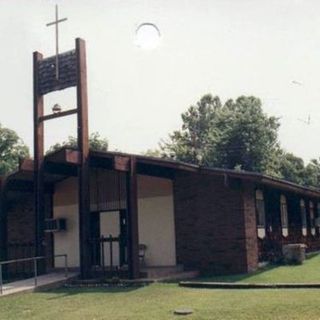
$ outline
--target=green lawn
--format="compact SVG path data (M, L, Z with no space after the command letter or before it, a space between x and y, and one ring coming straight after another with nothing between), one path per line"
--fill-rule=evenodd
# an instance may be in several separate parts
M250 274L245 274L230 276L223 276L204 278L199 280L208 281L231 282L256 283L320 283L320 255L316 255L307 259L302 265L280 266L269 266L258 271Z
M134 290L70 289L63 289L40 293L11 296L0 298L0 319L24 319L67 320L76 319L110 319L114 320L127 319L133 320L168 319L179 319L183 318L192 319L302 319L319 319L320 291L316 290L206 290L181 288L174 284L156 284ZM186 307L194 309L194 314L186 317L173 315L173 309L181 307Z
M155 284L140 288L120 289L61 289L45 292L22 294L0 298L0 320L21 319L25 320L32 319L57 320L106 319L117 320L184 319L244 319L320 319L320 289L297 289L231 290L199 289L183 288L174 283L169 284ZM320 282L320 256L308 259L302 266L291 266L271 267L249 276L220 277L212 278L205 280L214 280L252 282ZM178 308L190 308L194 309L194 314L186 317L173 315L173 311Z

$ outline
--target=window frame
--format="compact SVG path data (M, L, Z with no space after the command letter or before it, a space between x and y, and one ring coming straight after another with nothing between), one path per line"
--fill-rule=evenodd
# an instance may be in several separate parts
M266 214L264 196L263 191L260 189L256 189L255 194L255 201L256 219L256 223L258 238L262 238L261 239L265 238L266 234Z
M280 197L280 218L281 222L282 236L287 237L288 235L289 224L288 215L288 209L287 200L286 196L282 194Z
M314 236L316 235L315 218L315 210L313 201L310 200L309 203L309 212L310 226L310 230L312 235Z
M300 199L300 207L301 225L301 231L303 236L306 236L307 234L307 215L305 201L304 199Z

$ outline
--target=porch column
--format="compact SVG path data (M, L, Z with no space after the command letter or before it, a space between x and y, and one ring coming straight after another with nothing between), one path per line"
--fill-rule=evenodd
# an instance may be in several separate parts
M138 203L137 184L137 180L136 157L130 157L130 169L127 175L127 196L128 228L128 256L129 276L131 279L135 279L139 278L139 246L138 223Z

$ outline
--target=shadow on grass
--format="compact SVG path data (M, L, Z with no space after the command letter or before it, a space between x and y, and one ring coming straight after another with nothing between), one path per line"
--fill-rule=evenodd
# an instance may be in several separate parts
M50 294L50 295L54 294L56 296L50 297L49 296L48 300L53 300L60 299L65 297L78 295L81 294L89 294L94 293L92 294L101 293L105 293L120 294L132 292L136 291L145 287L146 286L140 286L118 287L87 287L83 286L85 287L63 287L41 291L42 294Z
M237 282L246 280L250 280L250 279L263 274L266 273L277 270L279 268L287 266L293 269L301 267L301 265L299 264L288 265L282 264L273 264L259 269L253 272L248 273L244 274L229 275L213 276L208 276L197 278L196 280L200 281L209 282Z
M275 269L281 266L279 265L269 265L265 267L264 267L253 272L244 274L228 275L214 276L210 276L200 277L196 279L197 281L212 282L236 282L244 280L249 279L254 276L256 276Z
M312 252L307 254L306 255L306 260L311 260L316 257L319 257L319 252Z
M261 268L253 272L244 274L213 276L206 276L195 279L196 281L211 282L232 282L230 283L242 281L249 280L257 276L270 272L275 271L279 268L285 267L289 267L291 270L300 268L305 266L307 272L308 265L311 261L311 263L316 262L315 260L319 259L319 253L311 253L306 256L306 260L305 263L301 264L294 264L288 265L281 263L275 264L271 264ZM289 273L289 268L288 271Z

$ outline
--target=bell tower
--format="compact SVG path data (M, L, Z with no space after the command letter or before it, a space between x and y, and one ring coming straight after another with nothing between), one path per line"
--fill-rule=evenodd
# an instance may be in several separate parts
M55 25L56 31L56 52L55 56L44 58L42 54L38 52L33 52L33 62L34 128L34 202L36 234L35 238L36 256L45 256L45 236L44 232L45 216L45 190L44 186L45 178L44 155L44 126L45 122L51 120L75 114L77 118L77 136L79 156L78 176L79 226L80 261L81 277L87 277L90 269L89 240L90 227L89 224L90 200L89 195L89 150L88 127L88 109L86 55L85 41L79 38L75 39L75 49L65 52L59 54L58 38L58 24L66 19L58 19L58 8L56 5L56 17L55 21L47 24L47 26ZM55 106L54 113L45 115L44 112L44 95L54 91L66 89L71 87L76 87L76 104L75 108L64 111L60 110L58 103Z

